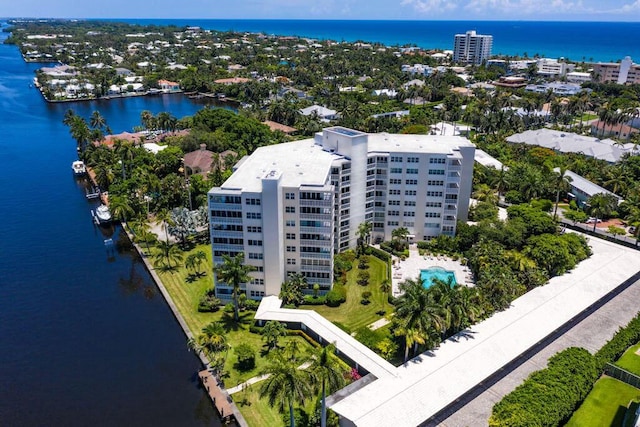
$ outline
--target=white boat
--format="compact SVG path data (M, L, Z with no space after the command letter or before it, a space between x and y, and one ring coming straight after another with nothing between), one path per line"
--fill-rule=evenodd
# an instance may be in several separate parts
M108 223L112 220L112 216L110 211L108 207L106 205L102 204L96 209L95 213L95 217L97 221L101 224Z
M78 176L83 175L86 173L86 169L85 164L81 161L77 160L79 161L74 161L72 164L72 168L74 175Z

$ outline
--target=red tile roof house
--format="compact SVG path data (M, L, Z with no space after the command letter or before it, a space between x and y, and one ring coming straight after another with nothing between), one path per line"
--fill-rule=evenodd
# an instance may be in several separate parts
M211 171L215 153L206 149L206 144L201 144L199 150L194 151L184 154L184 163L188 171L189 175L196 174L205 175ZM229 150L227 150L218 154L220 167L224 168L224 161L227 156L237 156L236 152Z
M163 93L171 93L180 92L181 90L179 84L179 83L174 82L166 80L158 80L158 85L160 89Z

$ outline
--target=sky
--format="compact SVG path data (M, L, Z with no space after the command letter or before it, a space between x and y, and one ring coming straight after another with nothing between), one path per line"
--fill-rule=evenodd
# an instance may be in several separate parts
M0 17L95 18L188 18L211 19L372 19L395 20L514 20L551 21L640 21L640 0L176 0L0 0Z

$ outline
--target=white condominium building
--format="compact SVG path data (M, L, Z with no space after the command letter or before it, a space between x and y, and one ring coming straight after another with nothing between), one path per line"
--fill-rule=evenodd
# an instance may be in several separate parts
M333 254L357 246L357 227L364 222L372 223L371 238L375 241L390 240L392 231L399 227L407 227L412 240L427 240L440 234L455 235L456 221L467 219L473 172L475 146L464 137L423 135L369 134L341 127L331 127L309 139L258 148L253 154L242 159L235 167L232 176L220 187L212 188L208 194L212 247L214 264L222 263L222 254L235 255L243 251L246 263L256 268L245 290L250 299L279 294L281 285L291 273L302 273L310 284L319 284L323 294L330 289L333 281ZM216 282L216 294L223 299L230 298L231 288L224 283Z
M480 64L491 57L491 53L493 37L489 35L482 35L476 34L476 31L467 31L466 34L459 34L455 35L454 44L454 50L453 61L457 63Z

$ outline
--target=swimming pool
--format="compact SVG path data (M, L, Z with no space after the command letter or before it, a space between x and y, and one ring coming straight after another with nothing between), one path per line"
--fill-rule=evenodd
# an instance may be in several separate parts
M434 285L434 280L437 279L447 283L451 280L451 286L457 284L454 272L449 270L446 270L440 267L431 267L427 269L420 270L420 277L422 281L424 287L427 289Z

